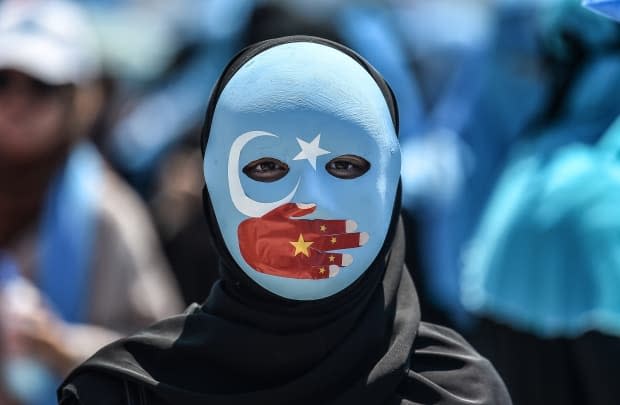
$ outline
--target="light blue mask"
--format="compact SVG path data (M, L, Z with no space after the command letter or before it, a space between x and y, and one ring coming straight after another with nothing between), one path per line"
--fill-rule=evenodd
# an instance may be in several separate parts
M227 83L219 96L214 112L204 159L204 174L214 213L226 246L239 267L256 283L272 293L293 300L315 300L333 295L349 286L367 270L382 248L392 218L400 172L400 149L387 102L377 83L362 65L346 54L329 46L310 42L293 42L275 46L260 53L244 64ZM246 166L263 158L277 159L289 168L285 176L273 182L256 181L243 171ZM371 166L364 174L354 178L339 178L328 171L327 163L344 155L352 155L368 162Z

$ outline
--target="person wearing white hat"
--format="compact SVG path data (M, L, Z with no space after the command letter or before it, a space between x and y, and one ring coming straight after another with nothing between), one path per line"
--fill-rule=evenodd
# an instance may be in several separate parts
M94 147L84 137L101 103L89 86L99 77L101 66L94 36L83 12L74 3L55 1L5 1L0 6L0 280L0 301L12 270L35 286L40 296L41 306L7 322L6 310L0 316L0 326L19 342L19 356L9 351L3 341L0 351L3 360L0 387L21 404L55 404L55 388L61 377L102 345L117 337L180 310L180 300L158 246L152 226L141 202L110 170ZM0 403L5 404L11 401L0 394Z

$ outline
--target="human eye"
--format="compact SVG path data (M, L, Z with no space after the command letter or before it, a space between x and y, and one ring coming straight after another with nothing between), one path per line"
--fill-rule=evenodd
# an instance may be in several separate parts
M277 159L269 157L265 157L248 163L242 170L247 176L254 180L262 182L274 182L284 177L289 172L289 168L287 164Z
M361 176L367 172L370 168L370 163L363 158L355 155L343 155L330 160L325 167L328 173L335 177L343 179L353 179Z

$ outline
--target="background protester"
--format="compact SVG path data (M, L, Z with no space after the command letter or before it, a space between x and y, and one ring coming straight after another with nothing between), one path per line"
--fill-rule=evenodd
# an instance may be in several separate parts
M620 112L620 100L616 89L620 84L620 32L614 24L581 8L579 4L565 2L545 19L548 62L556 73L549 101L535 122L514 147L465 258L464 277L462 281L464 302L471 311L482 317L482 321L474 328L479 348L490 357L505 378L516 403L533 404L614 404L620 395L612 376L620 372L615 359L620 353L620 308L618 304L618 216L616 207L620 206L620 167L617 162L620 128L617 124L607 130Z
M9 2L2 3L0 10L0 277L2 284L0 291L4 306L2 324L6 339L3 345L2 384L7 395L24 404L54 404L54 391L61 377L103 345L120 336L181 309L176 292L145 209L137 197L109 168L86 136L99 109L100 100L95 83L100 67L95 40L86 18L76 6L62 2ZM15 296L17 288L30 293Z

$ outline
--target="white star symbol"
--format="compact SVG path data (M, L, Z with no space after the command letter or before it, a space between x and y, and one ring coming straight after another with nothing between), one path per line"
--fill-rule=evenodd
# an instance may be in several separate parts
M301 150L292 160L298 160L307 159L309 163L310 163L314 170L316 170L316 161L317 157L322 155L329 154L330 152L319 147L320 137L320 133L309 143L299 138L296 138Z

